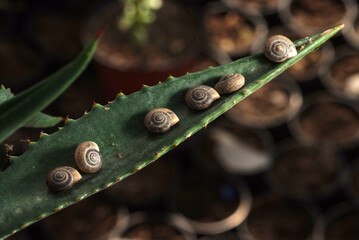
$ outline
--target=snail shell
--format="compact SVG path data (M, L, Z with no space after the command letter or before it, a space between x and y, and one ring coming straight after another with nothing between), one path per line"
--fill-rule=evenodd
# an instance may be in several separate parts
M185 100L187 104L191 109L196 110L201 110L206 108L210 106L212 102L220 97L220 96L216 90L208 86L203 85L199 85L194 87L193 87L188 90L185 96Z
M75 182L79 181L82 177L80 173L75 169L71 167L65 166L61 166L63 167L58 167L50 171L47 175L46 179L46 183L50 190L55 191L64 191L70 189Z
M215 86L215 88L219 94L228 94L234 92L238 90L244 85L245 81L245 79L243 75L239 74L228 74L224 76L223 76Z
M81 143L77 148L75 152L75 160L77 165L80 170L86 173L94 173L98 171L102 166L102 161L98 145L94 142L90 141L86 141L86 142Z
M265 45L265 56L270 60L276 62L282 62L286 60L294 57L297 55L297 51L292 41L286 37L281 35L276 35L271 37L267 40L267 41Z
M145 117L144 122L144 123L146 127L150 132L158 134L167 132L172 126L179 122L179 119L176 114L172 111L168 109L164 108L157 108L148 112Z

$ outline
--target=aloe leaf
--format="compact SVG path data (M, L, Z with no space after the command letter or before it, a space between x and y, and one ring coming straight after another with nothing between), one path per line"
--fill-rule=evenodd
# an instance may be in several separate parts
M54 126L59 123L62 119L61 117L55 117L42 113L36 113L34 117L30 119L27 123L24 124L24 127L43 128L50 127ZM1 104L14 97L15 96L11 93L10 89L6 89L3 85L0 88L0 104Z
M7 236L49 215L81 200L99 191L108 187L141 169L189 137L249 95L274 78L310 52L316 49L341 29L344 25L339 25L325 32L296 41L295 44L299 51L297 56L282 63L277 64L269 61L261 54L248 57L221 66L190 74L177 78L170 78L165 82L152 87L145 87L140 91L127 96L120 93L114 101L105 106L95 104L91 112L76 120L67 120L64 128L51 135L41 135L39 142L31 144L27 152L21 156L13 159L10 167L0 174L0 236ZM103 160L103 168L95 174L83 175L83 179L74 185L72 189L66 192L56 193L49 191L45 183L45 177L49 170L62 165L76 167L73 155L78 144L89 140L94 141L99 145ZM224 96L214 102L208 109L201 111L194 111L189 109L184 102L184 95L189 88L201 84L213 86L221 76L230 73L242 73L246 79L246 84L240 91ZM158 107L164 107L172 110L180 117L180 122L163 135L155 135L148 132L143 123L144 117L149 110Z
M32 87L5 102L0 105L0 143L15 131L22 126L30 122L33 117L53 101L71 85L74 80L81 74L91 60L103 31L101 31L90 44L81 52L77 58L57 72L46 78Z
M25 123L24 127L41 128L46 128L54 126L58 124L62 119L61 117L56 117L52 116L42 113L37 113L36 115L27 122Z

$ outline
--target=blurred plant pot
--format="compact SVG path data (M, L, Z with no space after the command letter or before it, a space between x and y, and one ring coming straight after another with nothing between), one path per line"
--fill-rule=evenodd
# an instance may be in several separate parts
M335 54L332 42L328 41L323 45L318 50L314 51L307 55L288 69L284 74L289 76L299 83L303 82L307 82L316 79L319 75L319 73L324 72L328 70L330 64L333 62ZM278 26L280 27L275 27L270 29L269 36L280 35L286 34L284 35L294 41L302 38L306 36L294 33L289 29L283 26Z
M83 116L85 111L89 112L95 102L103 105L108 103L107 102L104 97L102 91L99 91L98 86L100 85L100 81L95 73L95 69L89 66L79 77L74 84L73 84L51 105L56 105L58 108L56 114L60 114L62 116L67 116L73 119L77 119Z
M248 128L234 123L224 117L221 117L212 124L206 132L199 148L193 149L196 153L194 158L199 160L201 165L205 164L208 168L231 174L248 176L262 173L269 168L271 153L273 149L273 139L268 131Z
M322 74L321 80L324 85L328 88L330 92L339 97L348 100L353 101L354 104L358 102L359 98L359 52L342 46L341 48L337 48L338 52L337 56L334 62L330 67L329 70Z
M222 0L228 7L242 10L252 15L254 15L258 14L258 12L264 15L268 15L273 14L277 11L278 5L280 0L249 0L251 1L245 0Z
M299 204L285 199L276 194L268 193L254 198L252 209L244 223L238 227L238 232L240 239L247 240L307 240L311 239L315 221L315 214L313 210L304 205Z
M350 203L346 202L341 202L343 203L338 204L327 211L319 218L318 222L315 227L315 231L313 235L313 239L318 240L357 240L359 235L359 210L358 206L354 206Z
M110 202L116 206L121 205L127 205L133 207L148 206L157 202L164 197L164 196L175 184L175 182L179 175L178 168L176 168L171 158L161 158L156 161L135 174L128 177L100 193L106 201Z
M180 230L179 225L188 225L188 223L183 219L176 218L171 214L156 212L137 212L130 215L130 220L129 224L125 228L121 226L113 230L107 240L122 240L126 239L147 240L153 239L154 240L193 240L197 239L194 235Z
M148 43L141 47L133 43L129 34L121 31L118 26L118 18L123 13L123 8L119 1L108 4L98 12L92 15L85 25L84 30L84 42L88 42L102 26L108 23L108 28L99 45L95 55L95 59L98 64L98 68L105 94L108 99L113 99L119 91L128 94L139 90L143 84L148 85L154 85L161 81L165 81L169 75L179 76L185 74L193 64L200 50L201 37L197 19L181 5L177 4L173 1L166 0L156 14L157 17L155 22L148 26Z
M344 177L345 167L343 161L334 150L332 146L331 147L323 145L309 146L301 145L288 140L280 144L276 153L273 157L270 170L268 173L269 182L272 184L273 188L285 195L296 200L310 201L323 200L331 196L332 196L344 187L345 175Z
M298 112L302 104L302 95L299 87L293 80L288 77L280 77L270 82L244 100L239 103L226 113L226 116L234 122L250 127L259 128L266 128L280 125L292 119Z
M11 88L12 93L16 93L27 88L39 80L42 75L44 75L45 61L41 53L37 47L29 42L26 42L19 38L13 38L5 39L1 38L0 41L0 83L4 85L7 88Z
M359 163L358 165L359 159L356 159L352 162L355 163L351 167L347 176L347 183L346 187L347 195L350 200L358 205L359 205Z
M197 72L203 70L204 70L209 67L214 67L231 62L231 58L225 53L219 50L207 47L205 47L197 58L195 62L188 70L189 73Z
M348 43L352 46L357 49L359 49L359 15L357 15L356 19L352 22L354 23L347 26L348 30L343 33L344 36Z
M201 175L194 174L189 176L173 191L172 198L172 207L179 217L184 217L190 224L192 228L183 228L183 230L194 233L203 234L217 234L225 232L241 224L247 216L250 210L251 204L251 196L245 184L239 178L234 181L219 175L210 175L201 173Z
M210 48L213 48L219 51L222 51L233 58L238 58L258 49L262 49L267 36L267 26L265 20L260 15L250 16L243 11L230 9L219 3L213 3L207 5L205 9L202 24L204 26L206 34L206 40Z
M318 1L306 0L281 0L279 4L279 11L282 22L288 26L291 30L299 35L305 36L315 34L325 30L330 26L344 23L349 26L357 14L357 8L355 0L322 0ZM347 29L342 30L346 31Z
M231 232L221 233L223 234L213 235L205 236L199 239L202 240L240 240L240 238L239 238L237 233L232 231Z
M38 45L42 47L48 58L53 63L59 65L63 65L77 56L81 51L83 49L80 36L81 24L81 18L77 15L79 14L68 10L49 9L45 9L32 14L27 21L27 33Z
M300 112L298 114L295 119L289 123L289 126L293 136L300 142L306 145L324 143L335 144L343 148L349 148L355 146L359 139L359 114L357 109L353 106L341 100L335 98L324 93L317 92L307 97L306 101Z
M43 224L44 230L49 239L57 239L76 240L80 239L97 240L105 240L116 226L127 226L129 219L129 214L127 209L123 208L117 210L114 208L101 202L97 199L93 197L90 197L63 210L47 218L46 219Z

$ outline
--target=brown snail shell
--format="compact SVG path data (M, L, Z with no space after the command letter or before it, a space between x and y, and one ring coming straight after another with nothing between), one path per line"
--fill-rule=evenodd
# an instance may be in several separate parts
M193 87L188 90L185 96L185 100L188 106L189 107L194 110L201 110L207 108L211 105L213 101L219 98L220 98L220 96L216 90L211 87L203 85L200 85Z
M79 181L82 177L80 173L75 169L71 167L66 166L62 166L54 169L50 171L47 175L46 179L46 183L50 190L55 191L64 191L70 189L75 182Z
M235 74L231 73L233 74L228 74L222 77L219 81L215 86L215 88L219 94L228 94L234 92L238 90L244 85L245 81L245 79L243 75L239 74Z
M102 161L98 145L94 142L90 141L86 141L86 142L81 143L77 148L75 152L75 159L77 167L82 171L86 173L94 173L98 171L102 166Z
M297 51L295 46L292 41L288 38L284 36L280 35L274 35L268 39L265 45L265 48L264 52L266 57L270 60L276 62L282 62L286 60L294 57L297 55Z
M179 122L179 119L176 114L172 111L168 109L164 108L157 108L148 112L145 117L144 122L144 123L146 127L150 132L158 134L167 132L172 126Z

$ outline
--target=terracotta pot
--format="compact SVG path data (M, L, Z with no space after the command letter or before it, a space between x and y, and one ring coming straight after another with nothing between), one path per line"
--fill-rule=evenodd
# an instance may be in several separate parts
M325 143L337 145L346 149L354 146L358 143L359 137L359 116L358 109L342 100L340 100L334 97L324 93L318 92L308 96L302 108L296 117L289 123L289 127L294 137L300 142L304 144L314 144Z
M358 13L352 24L351 24L345 27L348 29L343 34L348 43L352 46L357 49L359 49L359 16Z
M265 239L272 240L310 240L314 228L314 224L316 220L316 212L312 207L294 202L283 198L274 193L266 193L258 196L253 199L253 206L245 222L237 228L238 232L239 238L243 240L261 240Z
M172 161L172 158L161 158L148 166L137 173L130 176L100 193L100 195L105 200L115 206L127 205L131 207L150 206L160 201L175 185L176 181L180 175L178 169Z
M116 1L105 6L96 13L91 16L85 25L84 30L84 42L88 42L97 31L106 24L108 24L108 28L101 41L95 54L95 58L105 94L108 99L113 99L120 90L125 94L129 94L140 89L142 84L149 85L154 85L161 81L165 81L169 75L178 76L186 73L193 64L200 50L200 45L201 41L200 32L195 17L188 12L184 7L171 1L164 1L163 7L156 13L157 17L155 22L148 27L148 33L149 43L141 47L137 46L130 40L130 36L126 33L122 32L118 27L118 17L122 14L123 8L120 2Z
M128 210L124 208L118 209L114 208L103 203L92 197L90 197L59 212L47 218L43 224L44 231L48 237L48 239L59 239L74 240L80 239L103 240L107 239L111 231L118 226L127 226L129 219L128 220L129 215Z
M298 144L291 140L287 140L279 144L277 151L272 158L270 170L268 173L268 181L272 186L276 190L288 197L297 200L310 202L324 200L337 194L339 190L343 189L345 183L346 164L340 154L332 146L320 145L309 146Z
M352 159L354 160L350 169L348 172L346 182L347 182L346 187L346 192L348 197L350 201L358 205L359 205L359 166L358 161L359 159Z
M118 240L131 239L142 240L155 239L178 240L193 240L197 239L195 235L181 231L179 225L189 225L183 218L175 217L171 214L156 212L136 212L131 214L129 224L126 226L119 226L113 230L107 240Z
M86 69L79 77L52 105L57 107L56 112L50 114L65 116L73 119L77 119L83 116L85 112L89 112L92 109L94 102L104 105L108 103L102 93L98 88L101 83L92 64L86 68Z
M234 122L250 127L259 128L265 128L278 126L292 119L298 112L302 104L302 95L299 87L293 80L288 77L280 77L273 80L251 95L247 98L236 105L226 113L226 116Z
M330 92L339 97L346 100L352 101L353 104L357 104L359 99L359 51L354 51L346 46L342 46L337 48L337 52L335 61L330 65L328 71L323 72L321 76L321 80L324 86L329 89Z
M248 15L245 11L230 9L219 3L213 3L206 5L202 22L206 33L206 40L210 48L213 48L224 52L233 58L238 58L260 49L262 49L268 32L266 23L262 16L258 15L254 16L252 15Z
M202 173L201 175L190 175L173 191L172 198L172 209L176 212L176 216L183 217L188 221L191 227L183 227L183 230L194 233L203 234L217 234L225 232L241 224L248 215L251 205L251 196L245 184L239 178L234 181L222 176L216 175L207 175Z
M342 202L333 207L325 212L319 219L315 227L315 230L313 235L313 239L318 240L354 240L358 239L359 234L359 230L358 226L359 222L359 210L358 206L355 206L350 203L346 202Z
M350 25L357 13L356 4L354 0L323 0L319 1L303 0L281 0L279 4L279 11L282 22L297 34L306 36L321 32L334 25L341 24ZM343 31L347 31L349 29L344 28Z
M240 239L237 234L238 233L236 233L232 231L233 232L227 232L222 234L207 236L203 236L205 237L200 238L200 240L240 240Z
M243 10L248 13L254 15L258 14L258 12L264 15L268 15L273 14L277 11L279 0L253 0L249 1L243 0L222 0L227 6L232 8L237 9Z
M225 117L221 117L212 124L209 127L205 133L200 146L192 150L193 156L194 159L198 160L201 166L205 166L216 171L224 172L228 174L247 176L259 175L268 169L273 148L273 140L269 132L265 130L252 129L250 128L241 126L232 122Z

